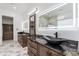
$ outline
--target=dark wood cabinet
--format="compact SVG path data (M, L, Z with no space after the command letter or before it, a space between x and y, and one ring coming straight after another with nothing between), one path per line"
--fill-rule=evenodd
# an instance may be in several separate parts
M49 49L47 53L48 56L61 56L63 54L60 54L54 51Z
M26 47L27 46L27 42L29 35L30 34L18 34L18 40L19 44L23 47Z
M28 40L28 44L27 42L28 48L28 54L31 56L63 56L63 52L56 51L45 46L33 40L29 39Z
M30 56L34 56L38 55L37 43L34 41L28 40L27 44L28 46L28 53Z
M39 56L47 56L48 54L48 49L45 47L39 44L39 48L38 53L39 51Z
M36 14L32 14L34 15L30 15L29 18L29 27L30 39L35 40L36 38Z

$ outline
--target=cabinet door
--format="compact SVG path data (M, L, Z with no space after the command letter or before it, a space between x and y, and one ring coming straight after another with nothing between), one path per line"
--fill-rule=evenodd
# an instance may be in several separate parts
M31 48L29 44L28 46L28 55L30 56L34 56L34 54L31 50Z
M47 56L48 49L45 47L41 45L39 45L39 51L38 49L39 56Z
M32 47L36 49L37 51L37 43L35 42L31 42L30 46L31 44L31 48Z
M37 54L37 50L32 47L29 45L28 46L28 54L31 56L30 54L33 54L35 57Z
M29 56L36 56L29 50L28 52Z
M31 55L37 56L37 43L33 41L29 40L28 41L28 53L31 57Z
M59 53L49 49L48 53L47 51L48 56L61 56L63 55Z

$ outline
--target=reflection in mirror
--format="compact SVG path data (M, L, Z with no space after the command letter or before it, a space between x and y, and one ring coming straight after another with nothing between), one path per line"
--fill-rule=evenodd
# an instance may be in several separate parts
M67 3L69 4L66 4L56 9L49 12L45 14L40 16L39 19L39 27L60 27L69 26L73 26L73 4L71 3Z
M42 27L46 27L53 26L57 26L57 20L56 16L51 16L51 17L48 15L44 15L46 16L41 16L39 22L40 22L39 26Z

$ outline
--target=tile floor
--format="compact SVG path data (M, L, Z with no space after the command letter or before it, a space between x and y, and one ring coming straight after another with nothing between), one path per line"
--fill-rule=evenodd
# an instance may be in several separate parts
M0 47L0 56L28 56L27 51L27 47L23 48L20 46L18 42L14 42L13 40L7 40L9 41L4 41L2 46L1 44Z

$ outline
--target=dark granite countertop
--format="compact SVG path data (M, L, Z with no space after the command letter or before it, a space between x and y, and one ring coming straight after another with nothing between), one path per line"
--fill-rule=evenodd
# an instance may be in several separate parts
M66 43L68 42L62 44L58 46L54 45L51 45L47 44L46 40L42 39L44 38L36 37L36 41L41 44L45 46L45 47L49 47L48 48L58 52L61 53L63 53L65 51L76 51L78 46L77 47L78 43L77 41L69 40L67 41L70 43ZM63 40L67 40L68 39L62 38Z
M18 32L18 34L28 34L30 33L24 32Z
M58 53L61 53L62 55L63 51L62 49L59 49L62 47L58 46L51 46L48 44L47 43L44 39L36 38L36 42L52 50Z

